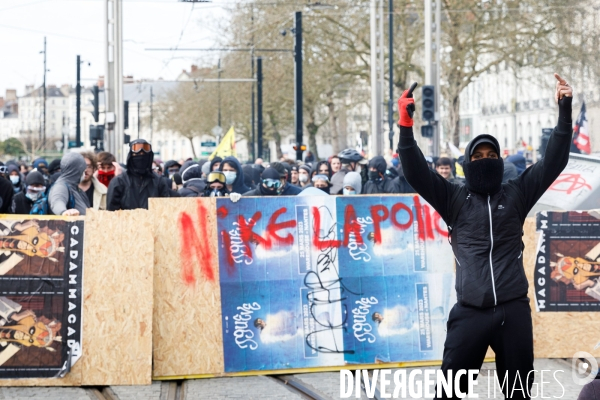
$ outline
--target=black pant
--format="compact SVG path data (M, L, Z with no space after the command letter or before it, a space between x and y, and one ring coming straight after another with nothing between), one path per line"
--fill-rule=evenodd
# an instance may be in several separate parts
M464 306L457 304L452 308L447 325L447 335L444 347L443 361L441 368L445 375L448 370L452 370L452 378L458 370L480 369L489 345L496 354L496 364L498 380L501 385L507 375L507 382L504 386L503 392L506 398L523 399L528 399L535 373L531 372L534 368L533 339L531 311L528 298L519 298L491 308L481 309ZM467 375L462 375L460 382L461 392L466 393L468 385ZM493 374L489 377L493 379ZM444 399L445 394L442 390Z

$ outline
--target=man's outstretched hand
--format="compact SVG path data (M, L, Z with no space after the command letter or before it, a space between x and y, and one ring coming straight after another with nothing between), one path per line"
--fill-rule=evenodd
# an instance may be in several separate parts
M398 101L398 107L400 119L399 120L399 125L405 127L413 127L413 121L412 114L415 111L414 98L408 96L408 90L405 90L401 96ZM409 115L409 110L413 111Z
M555 99L556 103L560 106L562 101L565 97L569 98L573 98L573 88L568 84L566 80L556 73L554 73L554 76L557 80L556 84Z

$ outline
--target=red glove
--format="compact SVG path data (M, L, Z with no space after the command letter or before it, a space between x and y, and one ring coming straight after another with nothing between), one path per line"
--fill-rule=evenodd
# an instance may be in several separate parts
M407 108L411 108L414 114L414 98L407 98L408 90L405 90L401 96L398 101L398 107L400 118L399 125L405 127L413 127L413 120Z

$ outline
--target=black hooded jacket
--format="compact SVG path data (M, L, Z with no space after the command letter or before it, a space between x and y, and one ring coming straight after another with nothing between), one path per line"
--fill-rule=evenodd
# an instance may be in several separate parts
M492 307L514 299L527 297L528 283L523 266L522 228L527 214L565 167L568 161L572 130L570 122L560 119L549 140L544 158L528 169L518 178L502 184L494 194L481 194L468 189L468 184L463 186L449 182L430 169L413 136L412 128L401 126L399 153L406 179L425 200L434 207L448 225L452 226L451 242L456 261L456 282L457 300L462 305L483 308ZM469 161L472 142L466 148L464 166L480 161ZM451 216L452 210L463 202L456 216ZM498 150L500 146L493 137L487 136L494 141Z
M363 186L362 194L400 193L399 180L393 179L386 175L387 164L383 156L377 156L369 161L369 168L374 167L382 176L382 178L376 181L372 180L367 181Z
M152 151L136 157L145 157L146 163L145 169L141 173L134 171L132 160L134 156L130 150L127 159L127 171L113 178L109 184L107 198L107 210L111 211L137 209L139 208L148 209L148 199L152 197L169 197L169 189L162 178L152 172L152 163L154 155ZM130 146L138 142L147 143L144 139L138 139L131 142Z
M206 186L206 180L202 178L202 173L200 165L196 164L192 164L183 169L182 170L182 174L183 186L178 192L181 197L201 197L203 193Z
M13 189L15 193L15 194L21 192L25 189L25 179L23 175L21 173L18 165L10 163L11 164L7 164L7 175L10 181L10 176L11 172L17 172L19 177L19 182L15 185L14 183L13 185Z
M217 163L220 163L224 160L220 157L214 157L210 162L210 168L209 172L212 172L213 170L214 165Z
M223 171L224 164L226 163L233 166L236 170L236 178L232 186L232 193L244 194L252 189L245 185L244 180L244 173L242 167L240 163L234 156L229 156L224 158L219 167L219 171Z

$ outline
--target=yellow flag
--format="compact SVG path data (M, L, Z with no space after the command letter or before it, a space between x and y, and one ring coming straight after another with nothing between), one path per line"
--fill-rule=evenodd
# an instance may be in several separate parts
M215 157L219 157L223 158L227 156L232 156L236 157L235 140L235 133L233 125L227 133L223 138L215 150L208 159L211 160Z

